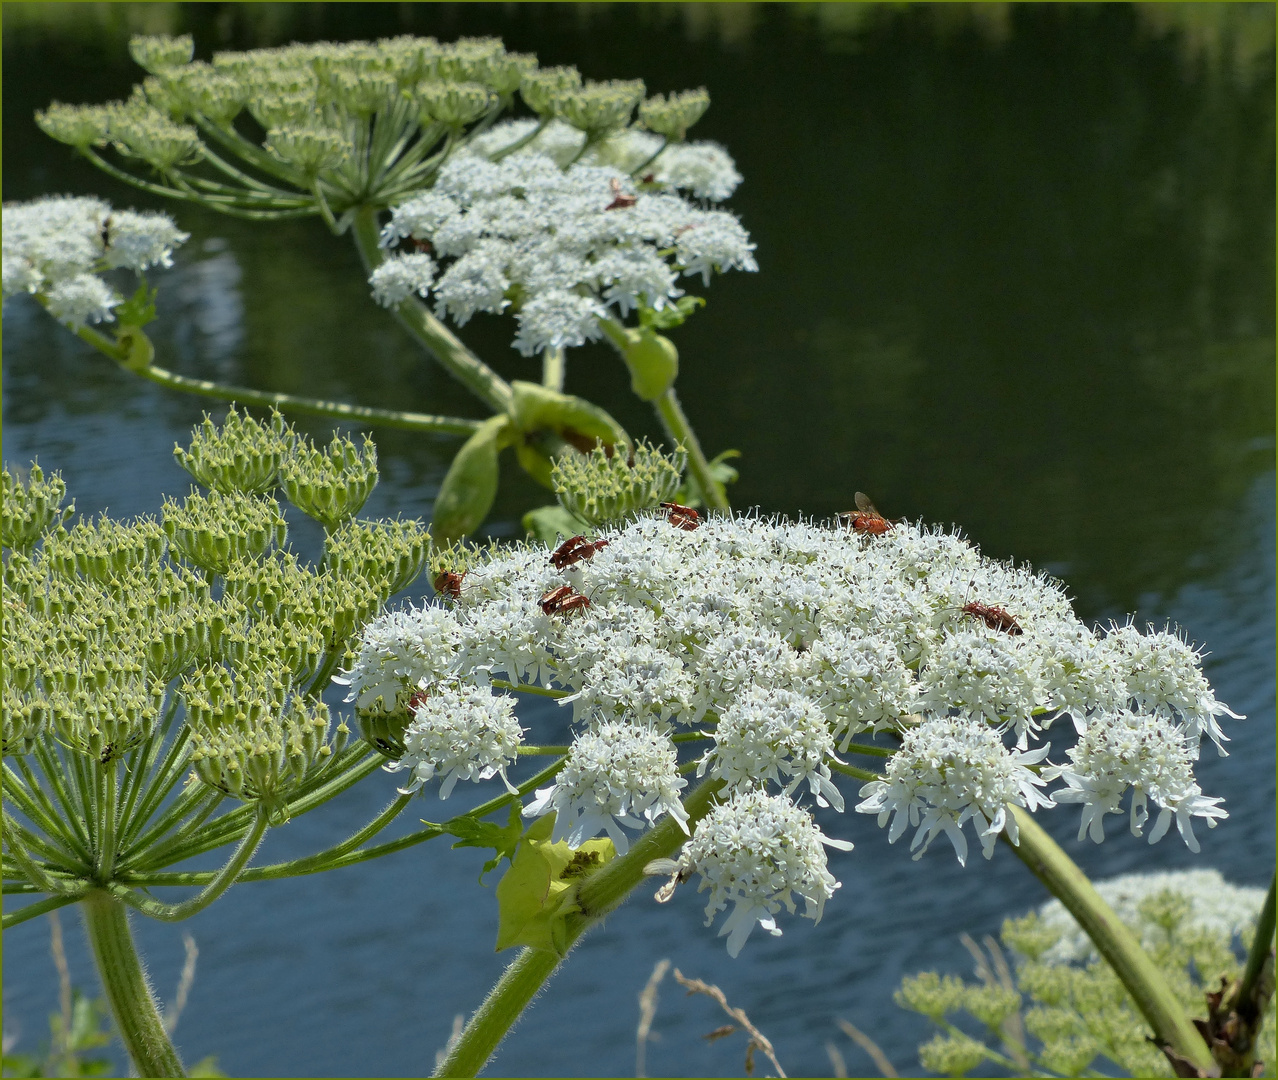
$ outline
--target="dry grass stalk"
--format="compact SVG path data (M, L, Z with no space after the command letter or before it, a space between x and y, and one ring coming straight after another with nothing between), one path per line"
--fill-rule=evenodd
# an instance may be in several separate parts
M755 1050L761 1051L776 1071L776 1076L784 1080L786 1074L777 1060L771 1043L750 1021L744 1010L730 1006L722 990L718 987L700 980L687 978L676 968L673 973L676 980L687 989L689 994L702 993L714 999L728 1015L750 1035L746 1053L745 1071L747 1076L753 1076ZM732 1026L711 1032L711 1037L718 1038L731 1033Z
M651 1034L651 1026L655 1015L657 999L657 989L672 963L667 957L657 962L647 983L639 996L640 1016L636 1034L636 1063L635 1074L636 1078L645 1077L646 1055L646 1046Z

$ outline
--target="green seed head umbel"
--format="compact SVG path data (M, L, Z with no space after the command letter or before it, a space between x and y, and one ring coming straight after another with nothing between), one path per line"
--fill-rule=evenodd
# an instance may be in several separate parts
M592 526L622 519L636 512L670 500L679 487L687 459L687 452L680 446L670 458L641 440L629 458L610 452L611 448L598 447L587 455L568 455L556 462L551 477L559 502L569 513Z
M646 128L673 141L683 141L688 129L700 119L710 105L709 92L704 88L676 93L671 93L668 99L663 95L657 95L639 104L639 119Z
M204 487L227 494L237 491L247 494L265 494L277 486L280 465L295 441L295 433L278 412L273 412L269 426L259 422L246 413L242 416L232 407L219 429L206 414L200 427L193 430L189 451L175 445L174 457Z
M299 440L281 466L281 481L287 497L296 507L331 530L354 516L361 509L377 483L377 455L373 442L366 437L361 451L348 439L336 435L326 449L320 450L307 440Z
M272 498L235 493L227 495L212 490L206 497L193 490L182 504L167 498L163 506L163 526L172 551L208 572L224 575L233 564L259 559L273 546L282 546L287 535L287 527L278 503Z
M139 65L152 74L168 73L173 69L191 63L194 50L192 35L183 35L179 37L137 35L130 40L129 48L130 54Z
M554 99L555 115L592 138L597 138L628 123L633 109L644 97L646 87L642 80L609 80L600 82L590 81L584 87L562 91Z
M519 87L521 97L531 110L542 116L553 116L555 100L562 92L579 88L582 82L580 74L575 67L562 66L530 71L523 75Z
M369 582L384 583L388 596L405 588L417 578L425 567L431 535L418 520L373 521L353 520L327 535L325 542L324 567L340 578L359 578Z
M4 547L20 551L27 551L47 532L62 525L74 511L74 503L64 509L61 505L65 497L66 486L59 473L54 472L48 478L34 461L30 467L26 484L7 468L0 472L0 542Z
M328 707L294 693L291 681L281 673L261 670L235 675L220 667L202 671L182 683L181 694L186 704L192 744L192 764L197 778L217 790L247 802L260 801L266 806L272 825L289 819L286 801L290 792L333 753L326 739L329 723Z

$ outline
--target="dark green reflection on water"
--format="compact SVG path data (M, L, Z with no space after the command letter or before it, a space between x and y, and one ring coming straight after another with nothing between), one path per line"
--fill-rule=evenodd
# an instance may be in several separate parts
M982 12L845 7L554 5L106 5L94 19L71 20L54 5L5 6L5 195L12 200L51 191L98 191L119 202L143 203L38 134L29 113L52 98L94 101L125 94L138 74L125 59L127 34L138 28L196 33L197 53L300 39L372 37L397 33L494 34L550 63L576 63L588 77L644 77L653 92L706 84L715 102L696 134L728 145L747 180L731 203L758 242L759 275L728 275L709 289L710 307L676 334L684 362L679 390L709 452L736 445L744 454L735 504L822 515L848 508L854 489L868 490L886 513L959 522L992 553L1028 559L1065 575L1085 612L1135 608L1142 593L1170 594L1208 566L1228 565L1244 492L1274 465L1274 254L1273 7L1212 5L1213 13L1119 6L995 5ZM242 272L243 341L230 364L208 371L197 355L182 370L266 387L475 415L466 395L429 367L368 299L353 250L315 225L257 229L175 210L195 238L224 237ZM603 348L575 352L568 387L603 403L637 433L654 432L652 416L629 397L620 364ZM507 375L526 378L534 371L509 348L509 323L475 320L465 336ZM382 437L384 461L401 454L407 475L436 480L453 445ZM542 497L511 468L495 514L508 524Z

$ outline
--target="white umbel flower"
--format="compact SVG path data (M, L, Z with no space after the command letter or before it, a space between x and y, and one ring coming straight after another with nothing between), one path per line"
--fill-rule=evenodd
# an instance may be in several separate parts
M859 790L863 800L856 808L857 812L877 814L880 827L891 821L888 842L895 843L909 827L918 827L910 847L918 860L936 836L944 832L951 842L961 865L966 864L967 842L961 828L969 819L974 824L985 858L991 858L998 835L1005 830L1013 843L1018 842L1018 828L1008 806L1021 806L1031 810L1054 805L1039 789L1046 783L1026 767L1044 759L1051 746L1018 753L1005 748L997 732L984 724L960 717L934 717L906 733L900 750L891 758L883 780L870 781Z
M486 688L447 683L432 688L412 707L412 718L402 738L407 752L399 759L384 766L387 772L410 771L410 781L399 791L406 795L438 775L443 777L440 789L440 800L448 798L458 780L482 781L499 775L509 792L518 794L506 776L506 767L516 760L523 730L514 716L514 699L508 695L496 695Z
M710 890L706 926L731 903L735 907L720 928L719 937L727 937L728 954L736 958L756 924L774 936L782 934L773 917L783 907L795 913L794 893L806 899L805 915L819 922L825 903L840 885L827 868L825 846L851 851L852 843L825 837L808 814L785 797L756 790L740 793L717 807L699 823L676 865L682 873L698 872L702 880L697 891Z
M621 825L640 830L667 812L686 833L688 816L678 796L687 781L678 775L675 749L667 735L652 727L610 721L576 737L565 765L553 786L538 790L534 799L524 810L524 816L535 817L553 811L557 813L552 842L566 840L572 849L605 830L621 855L629 851L629 840Z
M1151 845L1163 837L1173 820L1190 851L1201 850L1192 828L1192 818L1202 817L1210 829L1229 814L1220 805L1223 799L1204 796L1192 773L1197 747L1181 727L1167 717L1124 710L1110 715L1101 714L1091 719L1077 744L1067 751L1071 764L1044 769L1044 778L1065 780L1067 788L1054 793L1055 803L1083 803L1083 811L1078 838L1089 835L1096 844L1104 840L1103 818L1107 814L1121 812L1119 805L1128 788L1132 789L1130 824L1132 835L1140 836L1149 815L1147 800L1151 798L1161 811L1147 839Z
M426 605L420 609L388 612L364 627L358 656L351 669L333 677L333 682L350 687L345 700L354 703L357 709L391 712L404 705L408 697L422 687L430 687L452 673L463 634L457 619L447 608Z
M384 307L393 307L414 295L426 297L435 278L435 263L428 254L418 252L391 256L375 269L369 280L374 298Z
M788 796L806 781L819 806L832 806L841 813L844 807L844 798L832 781L827 758L834 758L834 740L823 712L817 702L788 690L754 686L737 698L722 715L714 732L715 747L700 760L697 775L702 776L709 767L711 775L723 780L729 790L748 790L770 781L783 787Z

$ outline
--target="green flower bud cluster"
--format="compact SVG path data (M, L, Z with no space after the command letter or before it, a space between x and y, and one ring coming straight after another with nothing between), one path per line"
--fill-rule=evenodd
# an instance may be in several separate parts
M460 129L482 117L497 103L496 95L484 85L474 82L423 82L417 87L416 96L424 123L437 122L455 129Z
M289 126L274 127L268 132L264 145L268 151L282 162L298 170L306 179L312 179L323 171L340 166L350 158L353 148L346 138L337 132L314 126Z
M204 147L195 128L173 122L165 113L139 98L135 98L112 111L109 121L108 137L122 154L142 161L161 172L200 161L204 155Z
M558 500L565 510L592 526L618 520L671 499L679 487L687 459L687 452L680 446L670 458L641 440L629 458L601 446L586 455L568 455L559 459L553 467L551 477Z
M20 551L29 551L46 532L62 525L74 511L74 503L62 508L66 487L59 472L54 472L46 479L42 470L33 462L29 468L26 483L7 467L0 474L0 546Z
M100 667L93 678L85 680L73 689L54 691L49 695L49 705L55 730L65 745L104 764L120 759L151 735L159 718L165 694L165 683L158 679L151 679L139 672L108 672Z
M586 133L589 138L596 139L628 124L634 107L644 98L646 88L643 80L608 80L598 82L589 80L583 87L561 91L554 98L554 114L573 127Z
M378 477L376 447L366 435L361 452L349 439L335 435L327 448L321 451L308 440L300 439L294 444L292 452L281 464L280 477L286 496L293 505L331 530L358 513L376 485Z
M926 1070L945 1076L961 1077L988 1058L988 1047L982 1042L958 1030L947 1034L938 1034L919 1047L920 1062Z
M175 113L175 119L200 114L218 126L227 127L243 109L248 100L248 93L236 79L218 71L211 65L204 62L196 62L174 71L165 71L162 76L167 92L179 111Z
M287 526L278 503L271 498L213 491L203 496L193 489L182 505L167 497L163 506L163 528L168 537L172 551L210 573L224 575L233 564L260 558L273 547L282 546L287 535Z
M353 520L326 535L324 566L339 577L358 577L368 581L384 581L388 596L407 588L420 575L426 564L431 535L419 520L372 521Z
M80 522L69 531L62 527L46 538L42 555L51 573L67 577L79 575L104 583L126 575L134 569L153 565L161 559L165 545L165 534L159 523L149 516L142 516L128 523L108 518L104 514L94 523Z
M287 796L334 753L328 741L329 717L327 706L296 693L288 676L267 670L241 671L236 676L222 666L200 671L184 680L179 691L186 706L192 746L191 760L196 778L215 789L246 802L263 802L273 825L288 820Z
M194 48L192 35L183 35L179 37L135 35L130 41L129 48L131 57L144 69L156 75L190 63L193 57Z
M521 97L531 110L540 115L548 117L555 115L554 105L557 99L562 92L580 88L582 80L577 68L570 66L561 66L526 72L522 77L519 88Z
M47 109L35 112L36 123L45 134L58 141L82 150L91 145L103 145L109 140L111 118L117 105L69 105L54 101Z
M200 427L194 429L189 449L175 445L174 455L180 465L198 482L207 488L224 493L266 494L277 486L280 466L296 440L296 434L277 410L273 411L270 424L263 424L246 413L242 417L233 406L219 428L206 414Z
M703 87L698 89L669 94L668 98L659 94L642 102L639 106L639 119L644 127L672 141L682 141L690 127L694 125L708 109L710 102L708 91Z
M47 728L51 718L51 710L47 699L39 689L22 689L12 678L11 670L6 657L0 660L0 675L3 679L2 697L0 701L0 752L5 757L26 755L32 750Z

